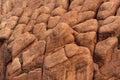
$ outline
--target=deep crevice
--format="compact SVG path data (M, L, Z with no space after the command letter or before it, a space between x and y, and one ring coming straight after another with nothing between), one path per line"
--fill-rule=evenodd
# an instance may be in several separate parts
M45 48L43 56L42 68L41 75L41 80L43 80L44 74L44 68L45 70L44 65L45 57L46 51L47 47L46 49L47 45L47 39L46 41Z
M68 6L67 11L69 11L69 7L70 7L72 1L70 0L68 0Z

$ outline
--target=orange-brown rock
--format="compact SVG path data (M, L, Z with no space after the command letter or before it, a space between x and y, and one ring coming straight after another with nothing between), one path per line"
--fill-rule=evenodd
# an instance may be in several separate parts
M6 28L1 29L0 32L0 39L9 39L9 38L11 34L12 30L6 27Z
M77 44L81 46L84 46L89 48L91 52L91 55L93 55L94 48L96 43L96 32L92 31L92 32L81 33L75 34L75 39Z
M46 29L47 27L45 23L42 23L34 25L33 31L34 35L38 37L38 38L42 36L47 30Z
M83 33L93 31L97 32L98 28L98 23L95 19L91 19L89 20L88 20L84 22L74 26L73 29L78 32L81 33Z
M64 23L59 23L53 30L53 32L48 36L47 41L46 51L48 52L54 50L54 49L65 45L65 44L72 43L74 41L73 32L73 31L68 24Z
M45 64L44 62L46 68L50 68L55 66L56 65L61 63L67 60L67 57L66 57L64 49L59 49L61 50L57 50L59 51L50 55L46 56L45 60Z
M38 68L34 70L33 70L28 73L24 73L19 75L12 78L11 80L22 80L20 79L25 80L41 80L41 70L42 69Z
M87 11L82 13L78 13L78 11L71 11L62 16L61 20L60 21L60 22L64 22L70 25L71 27L78 23L86 20L94 17L94 12L92 11Z
M49 14L43 14L45 13L41 14L40 14L37 19L37 23L39 23L43 22L47 23L48 20L50 16Z
M32 71L31 70L28 74L28 79L26 80L43 80L41 78L42 72L40 68L39 68L37 69L36 69Z
M21 65L19 61L19 58L15 58L12 63L8 64L6 74L7 79L10 79L15 76L19 74L21 70Z
M10 43L10 47L12 51L12 56L14 57L18 55L19 53L20 51L21 53L21 49L22 50L32 43L35 39L35 36L27 32L19 36L19 38L17 38L12 42Z
M114 79L119 80L120 75L119 74L120 65L119 67L119 61L120 57L119 59L120 51L120 50L114 49L114 50L111 57L111 61L110 61L102 66L99 71L100 73L96 75L95 76L95 80L102 80L100 79L105 80L107 79L108 80L116 80ZM107 54L107 56L108 56L108 55ZM100 76L100 77L99 78L99 76Z
M70 58L74 56L77 52L79 49L79 48L76 44L73 43L65 45L65 52L67 57Z
M56 0L56 6L60 6L64 8L65 9L67 9L68 8L69 0Z
M61 16L65 14L66 12L66 10L65 9L61 7L58 7L54 9L51 14L54 16Z
M5 68L4 55L4 45L0 45L0 72L1 70L0 75L0 79L4 80L5 78Z
M18 37L23 33L24 29L26 26L25 24L20 24L18 25L17 25L13 32L12 33L12 34L9 39L11 41L12 41Z
M45 64L44 62L45 68L43 78L43 80L55 80L53 79L60 80L79 80L79 79L83 80L85 79L92 80L93 72L93 63L91 55L89 50L87 49L89 48L82 47L78 47L77 45L73 44L72 44L65 45L68 47L65 47L65 51L63 48L59 49L55 52L52 54L48 54L45 58ZM71 49L70 48L70 47L74 47L75 45L76 47L74 48L75 52ZM71 51L73 52L73 54L69 53L71 54L68 53ZM67 57L66 57L65 54L68 55L71 55ZM70 51L66 51L69 49ZM86 76L88 77L85 77Z
M20 79L24 80L27 80L27 75L28 74L24 73L18 76L13 77L11 80L22 80Z
M34 43L33 44L30 49L29 49L24 52L23 52L22 56L23 62L23 69L29 70L34 68L43 64L43 58L45 50L46 42L41 40L42 41L37 41Z
M35 20L30 20L26 26L24 28L24 32L32 32L34 26L36 22Z
M104 19L110 16L113 16L115 14L116 10L119 5L120 1L118 0L111 0L107 2L105 2L100 6L99 11L97 15L97 18L100 19Z
M96 62L97 63L101 66L106 63L107 63L111 60L112 54L113 53L115 48L117 47L118 41L116 37L111 37L107 39L99 42L96 44L95 54Z
M18 17L16 16L11 16L11 13L10 15L6 16L8 18L3 18L1 21L1 28L7 27L11 29L14 29L16 24L18 20Z
M119 25L120 17L114 16L116 17L112 16L107 18L102 22L102 25L99 29L99 35L98 33L99 37L99 40L103 40L109 37L111 37L116 36L116 37L120 35L120 28L119 27L120 23Z
M23 10L23 8L22 8L16 7L18 8L14 8L12 14L14 16L18 16L19 18L22 14Z
M120 16L120 7L117 11L117 14L115 15Z
M58 24L61 17L59 16L53 16L55 17L50 17L48 23L48 29L52 29L53 28Z
M27 24L29 20L29 17L27 16L22 16L19 21L20 24Z
M120 51L120 0L0 0L0 80L120 80L120 67L119 69L120 61L119 55Z

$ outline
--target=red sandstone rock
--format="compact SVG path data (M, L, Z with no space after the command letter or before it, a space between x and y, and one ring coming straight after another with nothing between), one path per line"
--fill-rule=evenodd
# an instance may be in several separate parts
M32 71L31 70L28 74L28 80L42 80L41 77L42 72L41 69L37 68L39 69L36 69Z
M68 24L64 23L59 23L53 30L53 32L48 36L47 41L47 47L46 48L48 52L54 50L54 49L65 45L65 44L72 43L74 40L73 34L72 36L73 31Z
M46 27L47 28L45 23L42 23L34 25L33 32L38 38L42 36L46 31Z
M100 7L99 11L97 15L98 19L104 19L110 16L113 16L114 15L116 10L119 5L120 0L119 2L119 0L114 0L116 1L111 0L111 1L103 3Z
M91 19L89 20L88 20L84 22L74 26L73 29L80 33L88 32L93 31L97 32L98 26L98 22L96 20L92 19Z
M93 32L82 33L76 34L75 37L76 41L78 45L88 47L90 49L91 53L92 56L93 54L94 48L96 41L96 32L92 31Z
M51 80L55 79L60 80L60 79L65 80L76 80L77 77L77 80L80 79L84 80L85 79L92 80L93 72L92 73L93 69L93 65L92 67L93 64L92 59L90 53L90 51L86 48L82 47L78 47L78 51L74 51L76 52L72 51L74 52L73 56L72 56L67 59L67 57L65 57L65 53L68 54L69 54L67 50L67 53L66 50L65 52L63 48L52 54L49 54L49 55L45 57L45 67L43 79L44 80L50 79ZM58 54L60 56L56 56L56 57L53 56L57 55ZM70 44L68 45L72 45L74 44ZM87 77L84 76L86 75ZM53 57L54 57L53 59L52 57ZM77 46L76 47L77 49ZM51 67L53 68L50 68Z
M22 14L23 10L23 8L18 8L20 7L16 8L15 8L12 13L13 16L18 16L19 18Z
M66 56L69 58L73 57L78 51L79 48L78 47L76 44L67 44L69 45L65 45L65 48Z
M120 6L120 0L0 0L0 80L120 80L120 60L119 56L120 50L119 51L120 41L120 9L119 4Z
M118 42L117 38L113 37L109 38L105 40L98 42L96 46L95 53L96 62L101 66L102 65L109 62L111 59L112 53L113 53L115 48L116 48L118 43L116 42Z
M45 63L44 63L46 68L50 68L55 66L56 65L61 63L67 60L67 57L65 55L64 49L60 49L59 51L47 56L45 59Z
M4 49L5 46L4 45L0 45L0 72L1 70L0 75L0 79L2 79L4 80L5 73L4 75L5 72L5 69L6 65L5 67L4 55L5 47ZM8 59L8 56L7 57Z
M27 32L19 36L19 38L17 38L10 44L12 52L12 56L14 57L18 55L21 50L22 50L32 43L35 39L34 35L31 34Z
M65 14L66 12L66 10L65 9L61 7L58 7L54 9L51 14L54 16L56 15L57 16L61 16Z
M45 51L46 42L44 41L39 41L38 43L38 41L34 43L31 47L31 48L24 52L23 52L22 56L23 62L23 69L29 70L37 66L42 65L43 60L43 56Z
M116 15L119 16L120 16L120 8L119 8Z
M61 17L60 16L56 16L54 17L50 17L48 23L48 29L52 29L53 28L58 24Z
M10 80L22 80L20 79L24 80L27 80L27 74L25 73L22 74L18 76L16 76Z
M44 14L44 13L40 15L39 15L37 19L38 24L39 23L44 22L46 23L48 20L50 16L49 14Z
M11 41L12 41L18 37L22 34L26 25L24 24L21 24L17 25L10 38L8 39Z
M27 24L29 20L29 17L27 16L22 16L20 20L19 21L20 24Z
M68 3L69 5L68 1L70 0L56 0L56 6L61 6L65 9L69 8L68 7Z
M30 20L28 24L25 26L24 31L25 32L31 32L36 22L35 20Z
M19 74L21 70L21 65L19 61L19 58L15 58L12 63L8 64L6 74L7 79L9 79L10 77L10 79L15 76Z
M116 37L120 35L119 31L120 32L120 28L119 28L119 21L120 21L120 17L109 17L103 21L103 23L102 23L103 25L100 27L100 29L99 29L99 40L103 40L109 37L116 36ZM105 25L104 25L105 24Z
M9 38L11 34L12 30L6 27L6 28L1 29L0 32L0 39L9 39Z

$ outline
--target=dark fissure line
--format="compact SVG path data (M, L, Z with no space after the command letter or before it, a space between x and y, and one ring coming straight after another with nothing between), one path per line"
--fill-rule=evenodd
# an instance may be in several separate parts
M45 48L43 56L42 68L41 75L41 80L43 80L43 75L44 77L43 73L44 75L44 63L46 51L47 43L47 39L46 41Z
M5 44L4 42L2 50L3 54L3 58L4 66L4 80L6 80L6 74L7 66L11 61L12 63L12 55L10 51L8 50L6 42Z
M119 5L116 10L114 16L116 16L118 11L120 7L120 5Z
M5 80L5 67L4 60L3 47L3 42L0 41L0 79Z
M0 80L6 80L6 73L7 65L10 61L11 63L12 58L11 54L8 50L7 45L5 42L5 40L0 40L0 72L1 70L0 75Z
M67 11L69 11L69 8L72 1L70 0L68 0L68 6Z

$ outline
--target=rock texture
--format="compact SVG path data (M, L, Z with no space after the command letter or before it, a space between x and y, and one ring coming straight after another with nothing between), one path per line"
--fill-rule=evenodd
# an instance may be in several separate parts
M120 0L0 0L0 80L120 80Z

